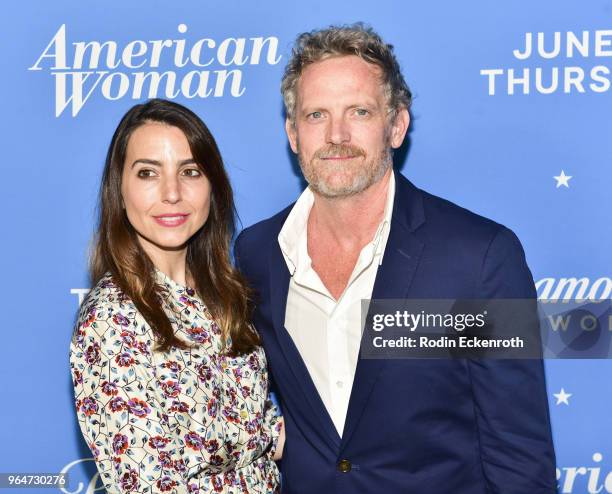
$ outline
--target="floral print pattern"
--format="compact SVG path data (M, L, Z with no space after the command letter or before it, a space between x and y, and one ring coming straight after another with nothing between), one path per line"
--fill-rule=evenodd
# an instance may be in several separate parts
M221 331L205 306L192 289L179 285L158 270L156 276L165 293L164 308L177 335L193 346L189 350L173 349L165 353L154 351L154 334L134 305L113 282L109 274L97 284L81 307L78 324L69 350L78 419L81 430L94 456L102 480L108 493L279 493L279 472L272 458L281 427L281 420L268 397L268 379L264 351L260 348L247 355L230 357L223 353Z

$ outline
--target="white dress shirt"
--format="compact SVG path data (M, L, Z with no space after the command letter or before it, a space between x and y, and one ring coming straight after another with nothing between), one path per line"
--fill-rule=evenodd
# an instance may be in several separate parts
M279 234L278 240L291 276L286 307L285 326L293 340L308 370L318 392L340 436L342 435L358 357L362 332L361 299L370 299L379 265L381 264L389 232L395 191L395 179L392 172L390 179L383 218L371 242L363 247L346 287L338 300L334 299L313 268L307 246L307 222L315 198L309 187L303 192L292 209Z

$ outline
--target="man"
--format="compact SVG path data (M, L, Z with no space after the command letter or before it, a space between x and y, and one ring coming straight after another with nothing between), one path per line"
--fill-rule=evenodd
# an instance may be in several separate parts
M535 298L534 284L518 240L509 229L420 190L392 169L392 150L401 146L409 125L410 94L391 48L373 30L356 25L301 34L284 74L282 90L287 112L286 129L292 150L297 154L308 187L293 206L241 233L236 245L236 261L259 295L253 321L261 334L285 418L286 440L282 463L284 493L396 493L473 494L498 493L537 494L555 492L555 469L542 362L538 360L399 359L363 359L358 355L361 337L360 304L362 299Z

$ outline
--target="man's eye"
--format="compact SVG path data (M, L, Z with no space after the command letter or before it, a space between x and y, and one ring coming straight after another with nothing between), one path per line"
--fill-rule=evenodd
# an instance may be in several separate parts
M201 171L197 168L188 168L190 169L185 169L183 173L187 176L190 177L197 177L201 175Z
M369 111L365 109L361 108L356 108L355 111L356 115L361 116L365 116L369 115Z
M149 178L154 176L155 174L155 172L153 170L149 169L142 169L138 171L137 176L140 178Z
M322 112L318 111L317 111L310 113L308 116L308 118L313 119L320 119L322 116Z

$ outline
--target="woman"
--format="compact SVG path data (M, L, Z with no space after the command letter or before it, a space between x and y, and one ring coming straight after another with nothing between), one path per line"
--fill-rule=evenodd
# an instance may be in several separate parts
M101 188L100 220L91 263L94 287L82 306L70 353L79 425L95 459L107 492L183 492L266 493L278 491L279 474L273 459L283 424L268 399L268 383L265 356L249 323L248 289L230 262L229 247L233 232L234 207L231 189L216 143L204 123L188 109L170 101L152 100L129 110L118 126L109 148Z

